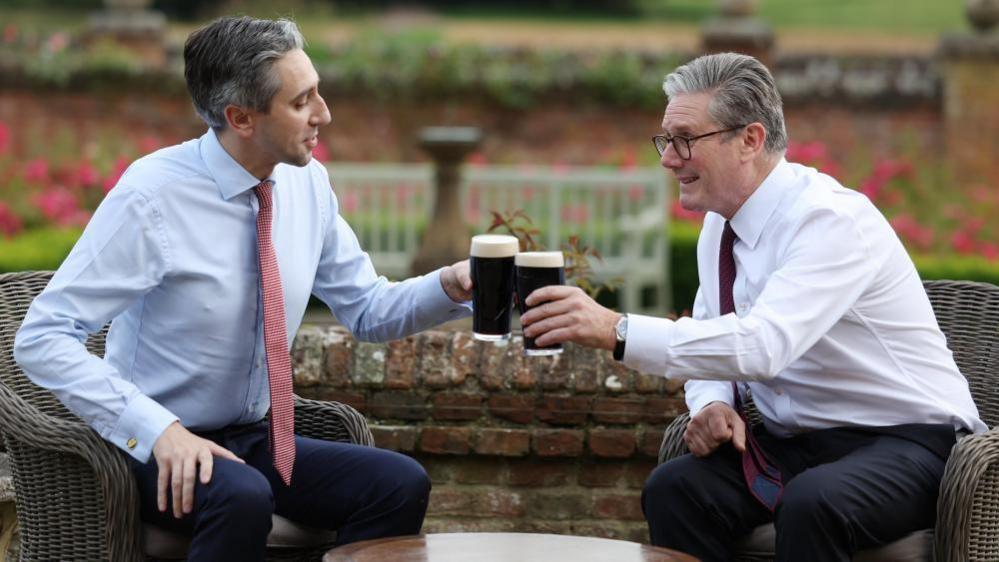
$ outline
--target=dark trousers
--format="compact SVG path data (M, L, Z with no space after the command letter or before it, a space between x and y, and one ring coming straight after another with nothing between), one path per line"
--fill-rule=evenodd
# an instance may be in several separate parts
M849 561L854 551L887 543L914 531L934 526L938 491L947 455L955 439L952 426L918 425L883 428L837 428L816 431L785 439L774 438L759 427L754 430L762 447L780 468L786 489L773 515L747 491L738 451L729 443L703 459L688 454L660 465L650 476L643 492L642 503L653 544L687 552L705 561L730 560L732 542L759 525L773 521L776 529L776 560L781 561Z
M192 535L188 561L264 560L266 540L274 513L311 527L338 530L338 544L388 536L418 534L424 520L430 488L429 478L422 466L410 458L394 452L351 444L296 437L297 453L290 487L284 485L273 467L268 442L268 425L261 423L198 434L222 445L244 460L246 465L215 457L213 475L207 486L196 482L193 512L179 519L174 519L171 499L166 513L157 510L157 465L154 457L146 464L132 463L140 494L143 520L173 531Z

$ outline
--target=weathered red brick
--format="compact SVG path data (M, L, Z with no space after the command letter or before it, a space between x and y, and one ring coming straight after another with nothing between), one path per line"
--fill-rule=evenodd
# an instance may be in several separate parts
M651 426L643 429L639 441L638 449L640 453L646 456L654 458L658 458L659 452L663 439L665 428L661 426Z
M508 459L508 481L510 486L537 487L549 487L564 486L569 483L574 471L573 461L557 460L539 460L535 458L527 458L523 459Z
M636 439L634 430L628 429L610 429L594 428L589 431L589 447L594 456L608 458L628 458L634 453L636 446Z
M567 344L565 353L571 353L571 363L573 387L577 393L595 393L599 388L599 368L600 354L606 352L582 346Z
M472 428L440 426L441 427L422 427L420 438L420 450L427 453L440 454L449 454L466 455L471 449L471 440L473 433Z
M424 420L428 414L428 407L424 398L418 395L405 392L384 391L373 393L368 403L371 417L379 419Z
M617 461L609 462L589 462L579 466L578 481L580 485L590 487L614 487L624 474L625 464Z
M636 433L634 429L610 429L602 427L588 429L587 436L587 444L590 451L595 457L620 459L629 457L633 455L637 446Z
M476 345L480 351L480 368L477 374L480 384L485 390L498 391L512 388L510 362L517 359L515 355L511 355L509 342L501 342L493 343L475 341Z
M418 453L413 455L416 459L425 469L430 477L431 481L434 485L432 495L437 493L438 485L452 483L454 471L453 457L449 457L427 454Z
M462 385L468 376L474 376L478 371L482 346L467 332L459 331L453 333L450 349L452 369L452 381L454 385Z
M324 371L326 384L334 387L343 388L350 386L351 382L351 371L354 365L354 350L356 343L352 336L343 328L330 329L335 336L326 347Z
M533 448L538 457L571 457L578 456L583 452L584 432L580 430L560 429L537 429L532 436Z
M642 419L643 411L643 399L636 397L599 397L594 400L592 411L593 418L597 423L616 424L633 424L638 422Z
M560 354L551 356L541 356L528 359L531 368L542 389L548 391L569 389L572 377L571 362L571 353L564 351Z
M508 371L514 388L518 390L533 390L537 385L537 374L532 366L534 358L526 358L523 354L523 336L517 335L511 338L508 348L507 357L505 366Z
M598 356L601 362L600 369L604 389L609 393L616 394L628 393L632 391L632 383L633 379L636 375L635 371L628 368L622 362L614 360L611 353L603 353Z
M501 459L470 456L452 460L455 464L454 471L454 482L472 485L483 484L500 485L505 470L505 466Z
M475 515L478 509L479 497L480 493L476 490L462 487L444 486L438 486L433 489L428 503L428 516L456 515L461 516Z
M417 337L410 336L402 339L389 342L387 346L387 354L384 383L385 388L404 390L412 389L417 382Z
M366 398L363 393L318 387L309 389L296 389L296 393L305 398L327 401L332 401L350 405L362 413L365 413L366 403Z
M534 406L535 400L533 396L527 395L511 395L500 394L490 396L487 403L490 414L495 417L516 423L525 424L529 423L533 420L534 414Z
M554 425L563 425L578 426L586 423L590 409L590 405L592 398L584 396L562 396L546 395L538 398L536 406L536 415L539 420Z
M354 353L354 364L351 376L354 386L373 388L381 388L385 377L385 363L388 352L386 344L366 342L356 342Z
M650 459L639 459L631 459L627 464L625 471L625 483L629 488L638 489L642 489L646 481L657 465L657 461Z
M638 393L647 394L663 394L665 386L665 378L658 375L651 375L636 373L633 378L635 389Z
M422 333L417 339L419 366L419 370L422 377L423 384L426 388L435 389L447 388L455 382L455 374L450 355L450 348L452 337L451 333L435 330Z
M482 404L484 397L479 395L460 393L439 393L434 395L432 399L434 419L441 420L466 421L478 419L482 413Z
M667 424L673 420L676 416L683 412L687 411L686 405L683 398L671 397L648 397L643 408L643 417L645 422L659 424Z
M640 494L636 492L634 493L619 493L601 494L596 497L594 501L594 509L593 513L598 517L612 520L639 521L645 520L641 507Z
M479 500L480 516L489 516L503 518L521 518L526 512L526 503L519 491L502 488L491 488L481 494Z
M584 493L574 492L570 490L559 490L553 492L537 491L529 495L527 499L527 512L530 517L542 519L567 520L578 518L580 513L588 513L591 508L591 499L588 491Z
M530 431L517 429L484 428L479 430L475 450L476 454L485 455L515 457L527 455L530 450Z
M414 427L400 426L391 426L371 425L370 427L376 447L401 452L411 452L415 450L415 446L417 435L417 429Z

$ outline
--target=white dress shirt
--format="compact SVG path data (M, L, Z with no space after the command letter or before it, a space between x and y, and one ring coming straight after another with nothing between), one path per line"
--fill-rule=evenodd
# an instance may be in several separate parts
M887 426L911 423L944 423L977 432L988 429L979 417L966 380L958 371L911 259L885 218L864 195L841 186L836 180L813 169L782 160L730 220L737 238L734 247L737 274L733 290L735 313L719 316L718 253L725 218L708 212L698 242L699 286L692 317L670 320L630 314L624 363L643 372L686 379L686 400L692 416L713 400L733 404L731 381L744 381L770 433L783 437L811 430L847 426Z
M260 300L256 226L258 203L253 189L259 182L226 152L211 129L203 137L160 150L135 162L102 202L81 237L46 289L33 302L15 339L15 360L35 383L52 390L59 399L109 441L145 463L158 436L175 419L190 430L208 430L260 420L270 408ZM443 291L438 272L394 284L379 276L339 211L326 169L314 160L304 167L277 165L272 174L274 202L272 236L279 264L290 346L312 293L326 303L337 317L359 339L380 341L401 337L469 313L468 307L454 303ZM112 319L104 359L88 354L82 342Z

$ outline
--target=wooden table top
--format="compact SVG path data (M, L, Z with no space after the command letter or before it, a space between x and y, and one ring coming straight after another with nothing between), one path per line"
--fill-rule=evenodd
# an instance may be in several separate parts
M322 562L582 562L696 562L696 558L668 549L618 540L578 536L524 533L442 533L415 536L395 537L358 542L336 548L326 554Z

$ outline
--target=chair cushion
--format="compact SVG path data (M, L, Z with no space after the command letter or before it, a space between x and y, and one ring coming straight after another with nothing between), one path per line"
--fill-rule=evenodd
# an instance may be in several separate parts
M932 560L933 530L925 529L910 534L894 542L874 548L861 551L855 554L853 562L920 562ZM773 524L767 524L758 527L737 542L736 551L740 560L768 560L774 558L775 530Z
M333 542L336 537L336 532L332 531L310 528L291 521L275 514L272 519L272 529L268 536L267 542L268 548L303 548L316 547ZM143 524L143 533L145 552L149 557L160 559L185 559L191 537L176 533L148 524Z

